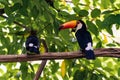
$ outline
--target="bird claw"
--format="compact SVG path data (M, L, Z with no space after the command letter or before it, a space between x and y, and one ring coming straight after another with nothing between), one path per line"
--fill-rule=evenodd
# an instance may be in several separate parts
M27 55L32 55L36 53L33 52L27 51Z

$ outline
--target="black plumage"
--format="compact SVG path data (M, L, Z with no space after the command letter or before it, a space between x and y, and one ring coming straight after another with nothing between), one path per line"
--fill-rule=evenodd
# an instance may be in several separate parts
M78 24L81 23L82 25L81 29L76 30L76 31L75 34L76 37L79 45L81 49L85 54L87 59L95 59L95 57L92 47L92 39L90 33L87 31L85 23L81 20L80 21L79 19ZM77 29L78 26L76 26L76 29Z
M30 35L28 36L25 44L26 46L26 50L30 52L30 53L34 53L39 54L40 53L39 50L39 44L40 46L39 42L40 44L38 37L36 35L36 31L31 31Z

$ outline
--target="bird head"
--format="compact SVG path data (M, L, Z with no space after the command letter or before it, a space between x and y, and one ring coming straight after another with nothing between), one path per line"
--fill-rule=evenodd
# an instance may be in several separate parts
M79 30L86 30L86 26L84 22L81 20L71 20L73 21L66 22L61 25L60 24L59 30L67 29L70 28L74 30L72 31L76 31L75 32Z
M37 30L33 30L33 28L30 32L30 35L35 35L36 37L37 33Z

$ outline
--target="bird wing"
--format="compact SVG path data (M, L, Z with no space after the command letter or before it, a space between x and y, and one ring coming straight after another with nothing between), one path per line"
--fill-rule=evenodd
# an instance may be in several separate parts
M82 48L80 49L86 50L84 49L88 46L90 46L90 43L92 48L92 39L90 33L88 31L82 32L78 31L75 33L79 46Z

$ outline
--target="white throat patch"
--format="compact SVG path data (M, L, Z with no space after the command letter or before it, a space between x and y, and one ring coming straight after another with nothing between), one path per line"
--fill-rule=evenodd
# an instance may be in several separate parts
M33 43L29 43L29 47L33 47L34 44Z
M90 42L86 45L88 46L84 49L87 50L93 50L93 48L91 42Z
M76 28L76 32L80 29L82 28L82 24L80 23L79 23Z

